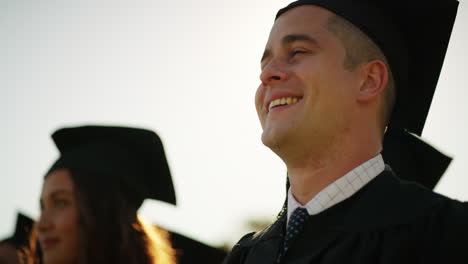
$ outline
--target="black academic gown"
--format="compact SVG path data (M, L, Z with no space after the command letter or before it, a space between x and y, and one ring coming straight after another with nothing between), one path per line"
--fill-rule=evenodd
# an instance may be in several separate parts
M468 204L453 200L433 192L419 185L399 180L388 167L382 173L351 197L317 215L310 216L302 231L293 242L281 263L313 263L330 264L334 263L353 264L370 263L374 264L457 263L468 263ZM237 243L224 261L225 264L243 263L248 264L272 264L276 262L280 245L285 232L286 214L282 214L271 226L260 232L248 234Z

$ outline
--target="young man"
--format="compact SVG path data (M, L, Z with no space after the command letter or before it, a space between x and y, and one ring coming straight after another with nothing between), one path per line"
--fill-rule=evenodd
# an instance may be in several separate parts
M256 108L263 128L262 141L283 160L287 167L290 185L286 206L276 222L262 232L244 236L233 249L224 263L451 263L468 261L468 205L436 194L420 185L400 181L382 157L382 141L387 130L395 134L404 134L408 131L421 135L443 61L458 4L456 0L425 0L419 7L416 1L363 0L357 1L335 0L299 0L279 11L269 37L261 62L261 83L256 94Z

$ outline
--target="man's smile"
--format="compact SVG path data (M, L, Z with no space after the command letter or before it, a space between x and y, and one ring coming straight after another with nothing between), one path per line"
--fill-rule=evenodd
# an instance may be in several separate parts
M301 100L303 98L299 97L282 97L270 101L270 102L268 105L268 111L266 112L269 112L274 108L282 106L291 105L295 104Z

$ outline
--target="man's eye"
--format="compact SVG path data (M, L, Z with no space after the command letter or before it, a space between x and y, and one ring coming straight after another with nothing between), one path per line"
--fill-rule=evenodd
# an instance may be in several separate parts
M295 50L291 50L293 51L291 52L293 56L300 54L306 53L306 51L301 49L293 49Z

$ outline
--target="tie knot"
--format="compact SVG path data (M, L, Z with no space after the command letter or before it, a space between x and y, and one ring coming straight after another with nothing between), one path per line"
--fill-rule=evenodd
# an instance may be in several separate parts
M285 252L288 248L293 238L301 231L303 227L305 222L309 216L308 211L304 208L300 208L295 209L293 213L292 213L287 226L285 239L284 240L284 250Z
M302 229L309 215L306 209L305 208L297 207L291 215L286 229L286 234L284 238L282 247L277 259L277 263L281 262L281 260L290 246L292 241L298 234Z
M293 212L290 217L288 226L294 223L295 225L299 224L303 225L302 224L309 216L308 212L306 208L298 207Z

